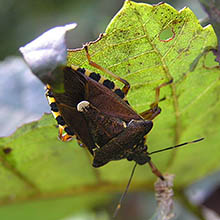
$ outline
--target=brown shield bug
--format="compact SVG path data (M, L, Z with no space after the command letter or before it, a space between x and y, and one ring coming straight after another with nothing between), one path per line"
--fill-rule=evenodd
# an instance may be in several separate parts
M134 161L138 164L142 165L148 163L153 173L163 180L164 179L162 175L152 162L147 150L147 146L145 142L145 137L153 127L153 120L161 111L158 105L159 99L160 89L168 84L172 83L172 80L162 84L156 88L156 95L155 102L151 104L150 109L138 114L133 110L125 98L131 85L125 80L119 77L95 63L91 61L88 51L88 47L86 44L85 48L86 54L90 64L100 70L110 75L124 84L124 88L120 89L111 81L103 77L99 74L76 66L66 67L63 68L63 75L64 93L56 93L48 84L46 95L50 104L52 112L56 119L59 125L59 136L61 140L66 141L70 139L75 134L78 140L81 141L94 157L93 164L94 167L100 167L111 161L125 158L130 161ZM67 134L62 135L63 129Z
M139 164L149 163L153 173L157 176L163 179L162 175L153 164L148 154L145 142L145 136L151 129L153 125L152 120L159 114L161 110L158 106L160 88L172 82L164 83L156 88L156 99L150 109L140 114L136 113L130 106L125 98L129 90L130 86L127 81L115 75L109 71L101 67L97 64L91 61L88 51L88 46L85 46L86 55L91 65L107 73L124 84L124 88L120 89L111 81L94 72L74 66L63 68L63 73L64 93L55 93L52 88L48 85L46 95L51 106L51 110L59 125L59 138L64 141L68 140L75 134L80 141L85 145L94 157L93 166L98 167L102 166L110 161L124 159L133 160ZM82 101L87 101L87 105L83 105ZM62 135L63 129L67 134Z
M75 134L77 138L90 152L93 156L93 167L100 167L111 161L125 159L136 162L125 190L115 211L114 216L116 216L124 197L127 192L137 164L142 165L148 163L153 173L162 180L165 178L152 162L150 155L156 153L175 148L202 140L200 139L149 153L145 140L145 136L149 133L153 126L152 120L162 111L158 106L159 100L160 89L173 82L171 81L162 84L156 88L156 97L155 102L151 104L150 109L140 114L136 113L131 107L125 98L130 86L128 82L115 75L96 64L91 61L88 52L88 46L85 47L90 64L107 73L125 84L122 90L115 86L114 82L111 81L94 72L74 66L68 67L64 67L63 71L64 77L64 93L54 93L51 87L48 84L46 95L51 106L51 110L59 125L59 136L61 140L66 141L70 139ZM63 129L67 134L62 135Z

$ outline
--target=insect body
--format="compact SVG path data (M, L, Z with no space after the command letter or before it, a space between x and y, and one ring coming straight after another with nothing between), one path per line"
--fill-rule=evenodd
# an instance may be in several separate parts
M108 162L114 160L119 160L125 158L129 160L135 160L139 164L144 164L150 161L150 159L147 154L147 149L144 143L144 137L151 129L153 125L152 121L138 120L132 120L128 122L122 120L118 118L106 115L90 104L89 102L84 101L79 103L77 107L79 111L83 112L88 122L90 122L89 127L93 129L94 134L92 134L95 140L101 147L96 149L93 163L93 166L98 167L102 166ZM102 126L105 125L105 127Z
M156 89L156 101L152 104L150 109L139 115L131 108L126 99L126 95L130 87L129 83L110 72L113 77L124 83L123 89L119 89L113 82L103 77L98 74L75 66L63 67L64 93L55 93L52 88L48 85L46 94L53 113L59 125L59 136L62 141L67 141L74 135L86 146L94 158L93 163L93 167L100 167L113 160L119 160L125 158L129 160L133 160L137 163L142 165L148 162L153 172L159 177L163 179L162 175L152 163L147 151L147 146L145 143L145 136L151 129L153 125L152 119L160 113L160 108L158 107L159 97L159 91L161 87L168 84L166 82ZM106 70L91 61L87 50L87 56L90 62L94 66L104 71ZM62 135L63 129L67 134Z

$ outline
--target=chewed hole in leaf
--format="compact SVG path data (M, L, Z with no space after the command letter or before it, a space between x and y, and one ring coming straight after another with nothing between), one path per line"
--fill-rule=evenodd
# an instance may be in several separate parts
M3 148L3 152L6 154L8 154L13 150L9 147L5 147L7 148Z
M216 57L211 50L210 52L205 55L204 63L204 67L209 68L214 68L218 66L218 63L215 61Z
M175 34L172 28L170 27L165 28L167 29L162 30L160 34L159 35L159 39L162 41L167 42L173 39L174 39L175 35Z

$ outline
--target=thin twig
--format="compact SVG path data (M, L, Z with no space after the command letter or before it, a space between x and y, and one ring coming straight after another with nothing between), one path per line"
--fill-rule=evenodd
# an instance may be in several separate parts
M169 175L165 175L165 180L158 179L155 184L155 195L157 203L158 204L156 212L152 219L157 220L170 220L174 218L175 216L174 212L173 211L173 197L174 193L172 188L173 186L174 175L170 174Z

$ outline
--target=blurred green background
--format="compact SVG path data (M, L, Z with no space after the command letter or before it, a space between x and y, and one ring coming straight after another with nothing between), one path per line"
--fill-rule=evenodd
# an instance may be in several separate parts
M1 78L0 83L0 101L1 105L0 114L0 123L1 127L0 136L9 135L19 126L26 122L34 120L38 118L45 112L49 112L49 108L43 94L43 85L33 76L29 72L27 68L19 56L18 48L24 45L38 36L46 30L54 26L61 25L74 22L79 23L77 29L68 35L68 48L74 48L81 47L83 43L96 39L100 33L104 31L111 19L123 5L124 0L83 0L79 1L75 0L68 0L64 1L56 0L40 0L36 1L26 0L0 0L0 25L1 31L0 40L1 44L0 49L0 74ZM118 219L146 219L146 216L151 216L155 207L155 202L153 192L147 193L129 193L124 203ZM67 199L63 199L63 203L67 205L67 210L63 210L62 215L56 215L56 208L51 207L49 212L54 212L51 219L73 220L98 219L103 220L111 219L112 209L117 203L119 194L114 196L115 199L108 204L91 211L86 210L80 213L76 216L71 216L71 200ZM190 200L197 204L207 203L206 206L211 207L206 198L214 191L218 193L218 186L220 181L219 174L209 174L211 176L185 190ZM171 1L166 1L178 10L186 6L190 7L199 19L206 17L205 13L197 0L173 0ZM177 215L176 219L187 220L199 219L194 215L185 209L178 202L176 205ZM38 203L27 204L25 209L22 209L22 204L17 206L17 210L18 214L17 219L24 219L23 210L35 213L37 218ZM0 219L8 214L10 217L10 207L6 207L0 210ZM206 219L219 219L212 212L208 212ZM143 1L140 2L157 4L159 1ZM54 207L56 207L56 200L54 200ZM128 216L127 210L131 211ZM213 203L218 203L215 199ZM47 202L45 202L45 207L47 206ZM48 210L46 207L43 211ZM36 101L38 106L36 109Z
M22 0L18 1L14 0L0 0L0 17L1 37L0 58L2 59L9 55L18 55L18 47L25 44L46 30L54 26L61 25L73 22L79 23L77 29L69 38L69 47L81 47L82 43L96 39L99 33L104 31L107 25L118 10L122 7L124 0L79 0L81 1L73 0L67 0L63 1L57 0L37 0L39 1ZM198 18L203 18L205 15L197 0L189 1L191 0L170 0L166 2L178 9L188 6L194 11ZM155 4L159 2L154 0L144 1L138 1L141 2L145 2L151 4Z

